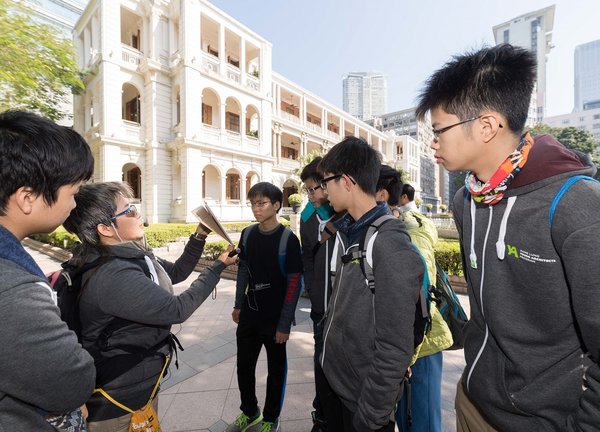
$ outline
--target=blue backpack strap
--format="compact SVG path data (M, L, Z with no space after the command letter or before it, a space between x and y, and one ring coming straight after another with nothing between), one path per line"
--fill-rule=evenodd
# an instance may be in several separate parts
M597 183L600 183L598 180L588 176L582 175L575 175L577 176L570 177L562 186L555 196L550 206L548 217L549 228L552 228L553 217L557 206L564 195L573 184L581 180L586 180L593 181Z
M278 260L281 273L285 277L287 276L286 265L286 257L288 241L291 233L290 229L284 226L284 230L281 236L279 245L278 256Z

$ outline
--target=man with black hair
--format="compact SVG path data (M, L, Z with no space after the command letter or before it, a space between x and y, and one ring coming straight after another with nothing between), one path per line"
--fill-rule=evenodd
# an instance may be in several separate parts
M431 144L436 160L451 171L467 171L466 186L457 192L453 204L455 221L460 235L463 264L469 288L471 311L464 344L466 367L457 389L456 406L458 431L596 431L600 422L600 298L600 184L584 180L568 185L567 180L577 180L581 173L591 177L596 171L588 156L568 149L549 135L534 137L524 129L535 80L536 61L534 52L509 45L499 45L456 56L429 78L420 96L417 112L419 118L431 113L434 140Z
M21 111L6 111L0 115L0 342L4 350L0 358L0 430L18 432L41 431L56 431L55 427L71 419L82 422L81 412L76 410L87 401L94 388L95 372L92 357L78 344L76 336L61 319L56 298L43 272L19 242L33 233L50 233L64 221L75 206L74 196L82 182L90 178L93 171L93 158L88 145L76 132L32 113Z
M239 264L236 286L236 295L232 319L238 326L236 334L237 346L237 374L241 400L241 412L232 424L227 428L227 432L277 432L280 427L279 418L283 403L287 370L286 345L294 318L295 310L302 288L302 266L300 245L297 237L277 221L277 214L282 205L283 196L282 191L271 183L260 182L249 188L248 197L254 216L258 223L244 229L241 234ZM268 371L266 395L263 414L259 409L255 391L255 368L262 346L266 348Z
M326 315L323 350L316 378L323 404L329 431L394 431L394 408L402 393L403 380L414 351L414 332L415 306L419 298L424 275L424 264L419 254L412 245L402 222L392 217L387 218L379 227L372 248L372 265L375 288L366 283L360 256L355 258L355 252L361 255L359 246L369 226L390 212L386 203L376 203L375 197L381 161L377 151L360 138L348 137L328 151L319 165L319 170L323 176L319 186L327 193L330 203L337 212L348 211L335 223L337 230L335 247L343 255L336 266L332 297Z
M310 200L301 213L300 230L305 287L311 301L311 318L313 326L315 346L314 359L316 369L323 344L323 336L324 316L331 293L331 287L329 275L330 269L329 265L332 254L335 229L333 223L340 215L335 213L320 185L322 177L317 168L323 157L318 156L305 166L302 171L300 177L304 184L303 189ZM326 423L318 392L313 401L313 428L311 432L317 432L326 431Z

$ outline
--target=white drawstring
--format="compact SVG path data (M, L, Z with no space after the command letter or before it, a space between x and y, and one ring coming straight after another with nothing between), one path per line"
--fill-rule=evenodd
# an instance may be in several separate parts
M516 195L508 198L507 206L501 221L498 240L496 243L496 250L498 259L503 260L505 256L505 251L506 247L504 242L506 231L507 225L507 221L510 214L512 208L517 198Z
M471 205L470 209L471 217L471 231L470 252L469 259L471 268L477 269L477 256L475 250L475 230L476 206L474 201L471 196Z

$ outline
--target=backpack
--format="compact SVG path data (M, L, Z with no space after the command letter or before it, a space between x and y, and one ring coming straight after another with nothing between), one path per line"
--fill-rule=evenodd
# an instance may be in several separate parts
M396 219L393 215L383 215L378 218L372 223L368 227L360 241L358 250L342 256L341 259L344 264L355 259L359 260L361 269L368 287L374 296L375 294L375 283L372 254L375 239L381 226L387 222ZM414 347L415 349L422 343L424 336L429 330L431 326L430 306L432 299L430 295L430 283L425 261L416 247L411 242L411 247L418 253L421 258L425 270L419 298L415 306L414 337ZM335 270L337 258L336 248L332 258L331 275L332 285L335 278L336 271ZM337 242L335 248L339 247Z
M287 275L286 268L286 257L288 240L291 233L292 233L290 229L284 226L284 230L281 236L278 251L278 261L281 272L285 279ZM241 248L245 251L246 249L245 247L249 236L251 232L258 228L258 224L254 224L245 229L240 244Z
M49 285L55 291L57 295L61 318L67 325L77 336L79 344L82 342L82 331L79 310L79 302L82 290L82 276L88 271L96 268L112 259L112 257L106 256L87 263L80 267L75 267L68 261L61 264L62 268L48 275Z
M435 287L431 290L434 296L434 300L442 317L448 326L452 334L453 344L446 350L451 350L462 349L464 345L464 328L468 320L467 316L452 286L446 273L439 263L436 260L436 282Z

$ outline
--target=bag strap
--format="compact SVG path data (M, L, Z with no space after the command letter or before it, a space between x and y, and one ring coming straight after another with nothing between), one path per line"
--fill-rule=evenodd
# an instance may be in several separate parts
M133 414L135 411L129 408L116 400L110 396L107 392L100 388L96 389L95 388L93 393L98 393L100 394L112 403L123 410ZM165 362L157 381L154 387L150 397L146 405L148 405L154 398L158 389L160 383L163 377L168 364L170 360L170 356L168 354L165 358Z
M288 241L291 233L291 230L285 227L284 226L284 230L281 235L280 240L278 252L278 258L280 270L283 276L285 277L287 276L286 267L286 257Z
M573 184L581 180L586 180L593 181L597 183L600 183L597 179L588 176L582 175L578 175L571 177L564 183L555 196L550 206L548 217L549 228L551 229L553 220L554 214L558 205L560 201L564 195Z

